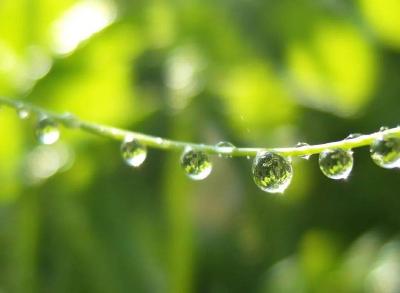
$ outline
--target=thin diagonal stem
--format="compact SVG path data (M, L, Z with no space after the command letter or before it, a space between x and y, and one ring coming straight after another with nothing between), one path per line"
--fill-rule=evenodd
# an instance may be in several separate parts
M61 114L52 112L45 109L26 102L0 97L0 104L11 107L18 111L22 109L38 115L47 117L54 120L68 128L76 128L94 134L121 141L129 136L135 138L148 147L166 150L177 150L181 151L188 147L214 155L227 155L214 145L200 144L196 143L172 140L150 135L112 127L82 120L72 114L68 113ZM339 141L313 145L298 147L268 148L252 148L240 147L234 148L230 155L235 157L248 156L254 156L261 151L269 151L277 153L284 156L304 156L317 154L327 149L333 149L338 148L347 149L351 149L370 145L373 141L382 137L400 137L400 127L396 127L390 129Z

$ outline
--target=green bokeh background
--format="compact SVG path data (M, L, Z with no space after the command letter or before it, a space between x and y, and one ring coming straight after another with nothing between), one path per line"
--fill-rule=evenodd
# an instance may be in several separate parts
M179 153L149 150L147 161L138 169L129 168L121 160L118 142L70 129L62 129L62 139L53 146L38 146L34 136L35 116L23 121L10 109L2 108L0 114L0 292L367 292L400 293L400 220L399 171L379 168L372 162L366 148L356 150L354 170L347 181L337 182L322 176L314 156L309 161L294 159L294 180L283 196L271 196L256 188L250 175L251 161L245 158L229 159L213 157L214 170L202 183L189 180L179 165ZM169 0L91 0L0 0L0 95L25 100L55 111L74 113L83 119L174 139L214 144L222 140L243 146L291 146L300 141L315 143L339 140L354 132L369 133L384 125L395 126L399 123L400 91L400 1L396 0Z

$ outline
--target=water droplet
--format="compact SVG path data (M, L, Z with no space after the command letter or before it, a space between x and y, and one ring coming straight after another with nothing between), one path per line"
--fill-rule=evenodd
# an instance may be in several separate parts
M68 112L64 112L62 115L62 117L64 125L65 125L71 128L78 128L79 126L79 122L76 116L72 113Z
M122 143L120 149L122 157L126 164L133 167L139 167L145 160L147 156L147 148L134 138L128 137Z
M212 164L209 159L207 154L201 151L196 151L190 148L189 148L184 151L180 161L182 167L186 173L188 177L194 180L200 180L204 179L211 173L212 169Z
M296 147L306 147L310 145L304 142L300 142L296 144ZM306 160L307 160L309 159L311 155L303 155L305 156L300 156L300 158L302 158Z
M59 138L60 136L60 132L57 123L49 118L42 118L38 123L36 129L36 136L40 143L48 145L55 143Z
M378 139L373 142L370 148L370 154L372 159L378 166L389 169L393 168L400 167L400 139L392 137L393 138Z
M345 140L357 138L363 135L364 134L358 133L351 133L353 134L349 134L345 139Z
M324 175L332 179L338 180L347 178L351 172L353 167L353 154L351 150L334 149L332 150L326 150L320 153L319 158L319 166Z
M246 157L247 160L250 160L252 158L250 157L252 156L248 155Z
M380 127L379 131L381 132L385 131L389 129L389 127L385 126L381 126L383 127Z
M285 189L289 186L293 175L293 171L291 163L285 158L277 154L269 152L260 152L256 157L253 162L252 171L253 179L257 186L262 190L271 193L283 193Z
M235 149L235 147L232 143L225 141L220 141L222 142L218 142L215 147L216 147L216 150L220 153L219 156L223 155L221 156L229 157Z
M19 118L21 119L25 119L29 118L30 114L30 111L27 109L23 107L18 107L17 112Z

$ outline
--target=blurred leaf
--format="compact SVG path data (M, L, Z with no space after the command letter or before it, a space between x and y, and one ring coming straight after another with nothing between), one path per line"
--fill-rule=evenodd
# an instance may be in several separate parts
M228 119L240 137L256 141L265 140L265 134L272 128L283 124L287 124L295 119L296 108L284 86L275 75L269 64L261 60L245 60L241 64L233 67L227 72L220 86L220 92L226 107Z
M391 47L399 49L400 47L400 2L397 0L382 0L378 1L366 0L358 0L361 11L363 15L373 31L383 43Z
M361 34L351 26L338 23L322 23L315 31L313 36L309 42L294 42L288 47L287 58L289 75L293 83L296 97L309 106L346 116L357 114L366 106L370 99L376 78L378 65L374 56L374 51Z

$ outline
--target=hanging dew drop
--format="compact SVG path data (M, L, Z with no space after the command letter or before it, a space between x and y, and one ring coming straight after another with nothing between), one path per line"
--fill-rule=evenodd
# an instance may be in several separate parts
M370 148L370 154L372 159L378 166L389 169L394 168L400 167L400 139L392 137L393 138L388 138L375 140L372 144Z
M44 118L40 120L39 121L36 127L36 135L39 142L43 144L48 145L55 143L59 138L60 137L60 133L58 125L56 122L48 118Z
M296 144L296 146L297 148L302 147L307 147L310 145L304 142L300 142ZM311 155L304 155L299 157L302 158L306 160L308 160L309 159Z
M147 156L147 148L135 139L133 138L126 138L122 143L120 148L121 154L122 157L126 164L133 167L138 167L143 164Z
M232 143L225 141L220 141L222 142L218 142L215 146L216 150L219 152L219 156L223 156L228 157L232 154L235 149L235 147Z
M252 171L253 179L257 186L262 190L269 193L283 193L289 185L292 179L293 173L293 169L291 163L285 158L277 154L269 152L260 152L254 160L252 167Z
M27 109L23 107L18 107L17 112L18 117L23 120L29 118L30 114L30 111Z
M188 177L194 180L200 180L204 179L211 173L212 169L212 164L208 157L206 153L188 148L184 152L181 157L180 161L181 165Z
M333 150L326 150L320 153L319 158L319 166L323 174L329 178L337 180L343 179L347 179L352 170L353 166L353 154L351 150L335 149Z

